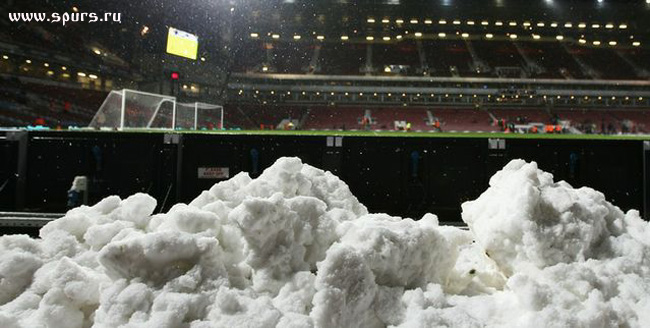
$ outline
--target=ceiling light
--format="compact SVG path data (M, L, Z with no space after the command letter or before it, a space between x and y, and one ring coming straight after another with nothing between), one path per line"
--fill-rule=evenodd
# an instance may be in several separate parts
M504 23L500 21L496 21L495 24L497 26L502 26L503 24Z
M420 32L416 32L415 35L417 37L422 37L422 33Z
M301 38L301 36L299 35L294 35L293 38L295 40L300 40Z
M586 23L579 23L578 26L580 28L586 28Z
M320 35L318 35L317 38L317 40L323 40L326 38L324 36Z
M28 64L31 64L33 62L29 59L28 58L25 62Z
M482 20L481 25L486 26L490 25L489 24L489 22L487 21L483 21Z
M600 28L600 24L599 24L595 23L597 24L592 24L591 27L595 29L596 29Z
M509 26L517 26L517 23L515 21L511 21L510 23L509 21Z
M614 28L614 25L612 23L609 23L604 26L608 29L610 29Z
M518 36L515 34L510 34L509 38L510 37L512 39L516 39Z
M280 37L280 35L278 34L273 34L272 37L274 39L279 39Z
M460 25L461 24L460 20L454 20L453 23L455 25Z
M346 41L344 40L349 40L349 37L347 36L341 36L341 38L339 39Z
M402 35L398 35L397 34L396 39L400 40L398 39L402 39Z
M375 40L374 39L374 37L372 36L368 36L367 35L366 40L371 41Z
M86 75L86 74L82 72L78 72L77 75L81 77L85 77Z
M257 33L251 33L250 36L252 38L258 38L259 36L259 34Z
M367 21L369 23L375 23L375 19L373 18L368 18Z
M97 55L101 55L101 51L98 49L93 49L93 52Z
M619 29L627 29L628 26L625 24L621 24L620 26L619 24Z
M402 19L396 19L395 23L396 22L398 24L403 24L404 22L404 20Z
M392 39L390 37L386 36L385 35L382 39L385 41L389 41Z
M636 41L631 44L636 47L637 47L641 45L641 43L637 41Z
M521 24L525 27L527 27L531 26L531 23L529 22L523 22L523 24Z
M484 36L489 39L493 38L493 34L489 33Z
M7 55L3 55L2 58L6 60L10 59L9 58Z
M588 42L584 39L580 39L578 40L580 44L585 44Z
M562 40L565 38L561 35L557 35L556 38L556 39L561 41Z
M90 74L87 76L91 79L97 79L98 77L98 76L94 74Z
M558 23L556 22L552 22L550 26L554 28L558 26Z
M44 63L44 65L43 63L44 67L49 67L49 63Z
M439 20L439 22L438 23L442 25L443 25L447 24L447 21L445 20Z
M424 23L429 25L433 23L431 19L426 19L424 22Z
M564 27L567 28L572 28L573 24L572 26L572 23L568 22L564 24Z
M462 33L461 37L462 36L464 38L468 38L469 36L469 34L467 33Z
M537 27L544 27L545 25L545 23L543 22L539 22L535 25L537 25Z
M416 19L411 19L410 22L412 24L418 24L418 20Z
M602 43L599 41L593 41L592 44L596 46L598 46Z
M616 46L617 44L617 42L615 41L610 41L608 44L611 46Z
M437 34L439 35L438 36L441 38L445 38L446 37L446 33L442 32Z
M542 37L541 36L537 34L532 34L533 39L538 40Z
M471 25L469 26L474 25L475 25L475 22L470 20L471 21L467 21L467 25Z
M391 21L388 19L382 19L382 23L387 24Z

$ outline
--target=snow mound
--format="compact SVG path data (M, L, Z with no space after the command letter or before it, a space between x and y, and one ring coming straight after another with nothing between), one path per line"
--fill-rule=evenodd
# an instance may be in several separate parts
M95 205L76 208L41 229L40 239L18 236L0 236L0 327L194 327L551 327L640 327L650 319L650 229L635 210L625 213L605 200L604 195L590 188L574 188L522 160L514 160L493 176L489 187L478 199L462 204L462 217L470 230L439 226L436 215L428 214L418 221L370 213L352 194L346 184L332 174L302 163L298 158L281 158L255 180L244 172L205 191L189 204L176 204L167 213L155 214L156 200L142 193L123 199L112 195Z

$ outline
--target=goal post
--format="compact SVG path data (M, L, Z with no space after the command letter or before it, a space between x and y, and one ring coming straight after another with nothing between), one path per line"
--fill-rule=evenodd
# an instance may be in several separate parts
M199 102L189 103L178 103L175 97L127 89L111 91L106 98L88 126L93 128L128 129L167 129L190 130L212 130L223 129L224 113L223 106Z

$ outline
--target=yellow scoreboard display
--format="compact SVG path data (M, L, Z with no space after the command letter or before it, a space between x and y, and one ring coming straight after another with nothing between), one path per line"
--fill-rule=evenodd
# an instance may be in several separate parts
M168 32L167 47L166 51L167 53L191 59L195 60L197 59L198 45L198 36L170 27Z

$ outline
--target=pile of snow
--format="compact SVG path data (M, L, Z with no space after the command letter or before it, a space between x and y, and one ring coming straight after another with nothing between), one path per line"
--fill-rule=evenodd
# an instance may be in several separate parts
M38 240L18 235L0 237L0 327L194 327L488 327L638 327L650 321L650 229L636 211L624 212L607 202L602 194L590 188L575 189L564 182L554 182L550 174L540 171L535 163L514 160L490 179L490 187L478 199L463 204L462 217L470 230L441 226L431 213L416 221L367 212L341 180L329 173L302 163L298 158L282 158L255 180L243 173L210 188L189 204L177 204L166 214L153 214L157 201L142 193L122 200L112 195L92 207L78 207L42 229Z

